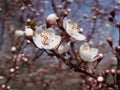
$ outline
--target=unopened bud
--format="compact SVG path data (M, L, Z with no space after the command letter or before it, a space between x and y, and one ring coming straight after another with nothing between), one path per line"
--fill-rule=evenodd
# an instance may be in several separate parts
M19 66L17 66L16 65L15 70L19 70Z
M34 37L34 32L31 28L25 27L25 35L27 39L32 39L33 35Z
M110 70L108 69L107 70L106 68L105 73L107 76L110 72Z
M108 20L113 23L113 18L114 17L110 16L109 15Z
M117 74L119 74L120 76L120 70L117 70Z
M89 89L92 87L88 85L87 84L86 88Z
M65 18L68 14L69 13L65 10L63 10L63 15Z
M78 74L81 76L79 77L86 77L86 74L82 73Z
M15 49L17 48L13 46L11 49L11 52L14 53L15 53L17 49Z
M94 15L92 18L94 20L98 17Z
M116 74L116 70L115 69L111 69L111 72L113 76Z
M115 15L115 10L112 10L110 13L110 14L114 19Z
M2 86L1 84L1 87L2 89L7 87L6 86L4 83Z
M14 68L10 68L10 70L8 70L12 73L16 70Z
M6 90L10 90L12 88L9 86L5 87L8 89Z
M27 21L27 25L30 25L31 19L28 18Z
M100 60L102 60L104 56L102 53L99 53L98 56Z
M88 15L86 14L83 15L84 18L88 18Z
M117 23L114 25L118 28L120 28L120 24L118 23Z
M15 32L15 36L19 37L24 35L24 31L20 30L16 30Z
M100 62L103 58L105 56L101 53L98 54L97 64L97 66L99 62L100 64Z
M52 14L48 15L48 17L46 18L46 22L48 29L51 25L55 25L58 19L59 19L56 14Z
M113 45L113 41L111 37L108 37L107 41L112 48Z
M120 52L120 46L116 46L115 50L117 51L115 52Z
M83 33L84 29L83 31L83 28L80 28L79 31L79 33Z
M98 76L97 79L98 82L100 83L104 81L104 80L103 76Z
M87 79L87 84L91 85L93 83L94 79L90 77Z

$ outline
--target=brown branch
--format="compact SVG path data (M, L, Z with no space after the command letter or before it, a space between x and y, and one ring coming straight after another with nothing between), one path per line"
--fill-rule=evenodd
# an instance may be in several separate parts
M55 0L51 0L51 1L53 8L53 9L59 18L59 13L57 9L57 6Z
M57 57L63 60L64 63L71 68L73 68L75 72L78 72L83 73L95 79L97 79L96 76L93 75L86 71L87 70L82 69L75 65L71 62L69 61L71 60L67 60L54 51L52 50L50 51Z

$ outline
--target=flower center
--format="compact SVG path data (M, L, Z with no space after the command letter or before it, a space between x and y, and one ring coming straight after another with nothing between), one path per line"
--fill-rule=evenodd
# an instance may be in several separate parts
M70 25L71 25L73 30L75 30L79 32L80 30L80 29L77 25L77 24L71 21L70 20Z
M91 48L87 47L83 47L83 50L91 50Z
M54 35L46 31L45 31L40 34L40 35L42 39L41 43L42 41L42 44L47 45L49 45L49 43L54 41Z

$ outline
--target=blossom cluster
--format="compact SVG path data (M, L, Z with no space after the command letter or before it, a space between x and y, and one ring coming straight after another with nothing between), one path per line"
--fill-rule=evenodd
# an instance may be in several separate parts
M46 18L46 22L47 26L49 26L48 28L44 28L40 26L35 26L35 30L34 30L31 28L27 26L25 27L25 31L21 30L16 30L15 34L18 36L22 36L24 33L25 35L28 39L32 40L35 45L39 48L42 49L55 50L60 54L62 54L69 51L70 44L74 39L74 41L76 40L82 42L81 46L79 48L79 55L81 59L81 60L89 62L94 61L98 59L99 59L98 50L97 48L92 48L90 47L88 41L87 43L87 39L86 36L82 34L83 30L83 29L79 27L76 23L66 17L63 18L62 24L64 35L66 35L65 39L66 38L69 37L69 41L64 43L63 42L63 37L65 37L56 33L56 28L52 26L56 26L57 24L57 20L59 20L59 16L58 18L56 14L51 14Z

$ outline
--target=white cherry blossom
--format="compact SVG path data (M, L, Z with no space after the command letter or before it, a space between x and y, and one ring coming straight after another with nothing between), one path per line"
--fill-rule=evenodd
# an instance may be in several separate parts
M89 44L87 43L85 43L81 45L80 48L80 56L84 61L88 61L89 62L97 60L99 57L97 56L98 54L98 49L94 48L90 48Z
M49 49L54 49L55 48L60 44L61 38L59 35L55 35L54 29L52 28L51 28L44 30L43 29L39 27L38 29L38 26L35 32L35 35L33 36L33 40L35 44L38 48Z
M68 43L61 44L58 49L59 50L57 50L59 54L61 54L69 51L70 49L70 42L66 42Z
M83 29L78 27L78 25L69 19L65 18L63 20L63 26L66 31L70 36L76 40L80 40L81 41L86 39L87 38L83 35L79 33L83 31Z

